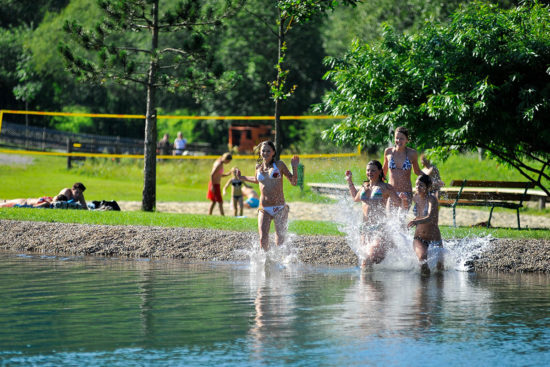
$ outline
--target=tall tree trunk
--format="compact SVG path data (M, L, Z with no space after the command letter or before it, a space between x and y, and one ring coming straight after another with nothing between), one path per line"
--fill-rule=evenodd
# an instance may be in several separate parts
M278 160L282 150L281 122L280 117L280 104L283 100L278 96L276 96L275 101L274 121L275 129L275 140L276 154L275 159ZM284 22L281 16L279 16L279 24L278 47L278 65L280 61L282 56L282 50L284 42ZM277 76L276 80L278 89L281 89L281 74L282 65L279 65L280 66L277 70Z
M158 45L158 0L153 3L153 16L151 52L151 58L147 83L147 98L145 126L144 159L144 186L142 196L142 211L151 211L155 210L156 202L156 154L157 132L156 95L156 89L155 85L158 63L157 65L156 52Z

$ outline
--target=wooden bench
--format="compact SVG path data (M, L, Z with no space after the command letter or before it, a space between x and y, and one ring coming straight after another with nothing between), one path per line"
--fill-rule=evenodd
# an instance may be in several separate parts
M453 180L448 189L441 193L441 197L439 201L439 206L450 207L453 209L453 224L456 228L456 206L480 206L491 207L487 227L489 227L493 211L495 207L515 209L517 213L517 217L518 229L521 229L519 209L523 206L524 201L530 200L530 195L527 194L528 189L536 187L533 182L490 181L458 180ZM450 187L460 187L459 191L451 191Z

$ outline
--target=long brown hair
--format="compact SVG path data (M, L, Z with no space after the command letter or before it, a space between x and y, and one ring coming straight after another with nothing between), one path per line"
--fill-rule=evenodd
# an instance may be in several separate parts
M257 163L260 164L263 162L263 159L261 155L261 150L263 146L264 145L268 145L273 149L274 153L271 162L267 162L269 166L270 165L271 165L275 162L275 158L277 154L277 152L275 146L275 145L272 141L268 140L262 142L254 149L258 151L258 156Z
M372 160L367 163L367 167L369 165L375 165L381 172L380 171L380 176L379 178L381 182L384 182L385 180L385 178L382 165L378 160Z

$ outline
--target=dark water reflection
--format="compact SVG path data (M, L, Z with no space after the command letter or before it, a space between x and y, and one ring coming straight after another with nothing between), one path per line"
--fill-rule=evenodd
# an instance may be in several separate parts
M355 268L268 267L251 264L189 264L173 261L148 261L80 258L53 258L0 253L1 280L0 317L0 359L2 365L246 365L283 364L311 366L326 365L516 365L545 366L550 360L550 278L544 275L473 274L454 272L423 278L413 271L376 271L364 274Z

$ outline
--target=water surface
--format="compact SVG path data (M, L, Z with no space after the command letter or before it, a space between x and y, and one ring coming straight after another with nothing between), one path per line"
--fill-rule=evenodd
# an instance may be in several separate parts
M416 270L398 270L378 268L367 274L354 267L312 267L303 265L202 263L192 264L176 261L150 261L71 257L45 257L0 252L0 310L0 362L7 366L28 366L91 365L95 366L248 365L343 366L349 365L460 366L547 366L550 360L550 279L544 275L474 274L452 270L422 278Z

